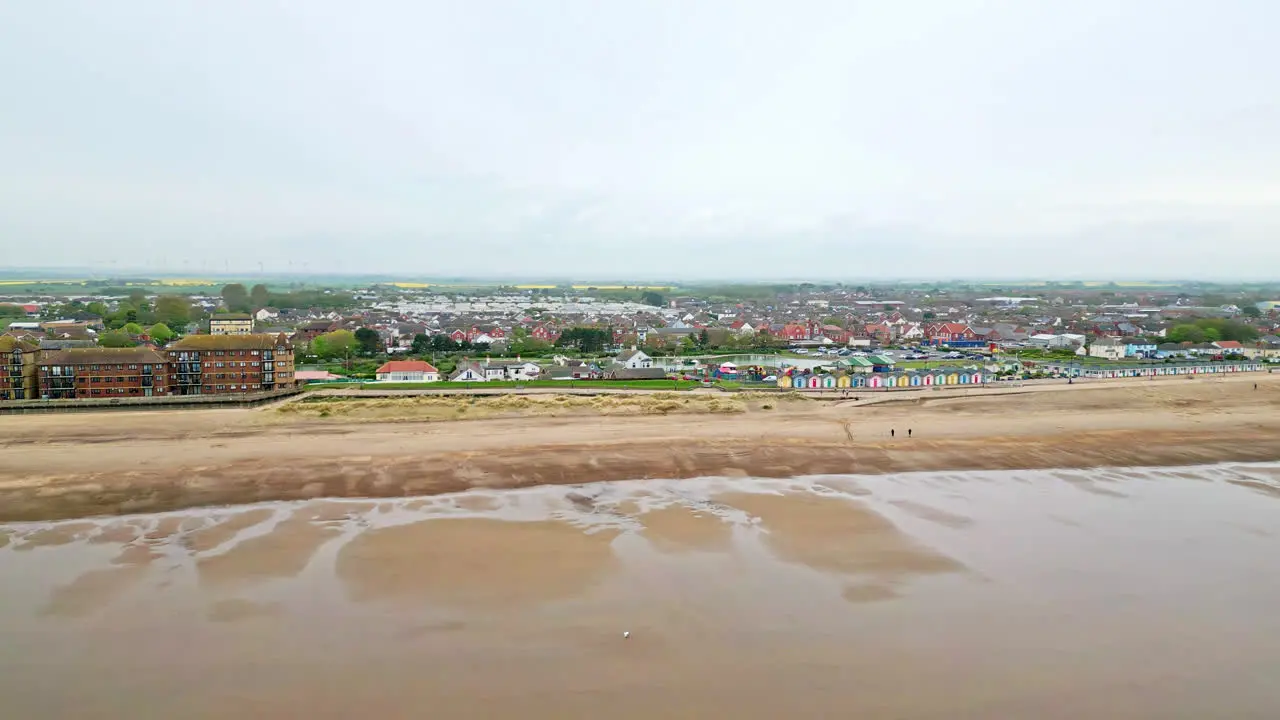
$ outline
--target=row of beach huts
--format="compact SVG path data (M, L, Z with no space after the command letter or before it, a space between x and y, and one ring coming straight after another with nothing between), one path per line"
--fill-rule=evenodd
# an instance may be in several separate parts
M995 381L996 375L981 369L967 368L939 368L870 373L779 375L776 382L778 388L808 390L857 388L874 389L979 385ZM1230 362L1165 363L1106 365L1038 363L1036 369L1052 376L1068 378L1091 378L1104 379L1182 375L1186 376L1267 371L1268 365L1250 361Z

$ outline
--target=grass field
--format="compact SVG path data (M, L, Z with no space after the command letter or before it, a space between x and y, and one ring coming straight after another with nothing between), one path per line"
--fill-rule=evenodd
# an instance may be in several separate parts
M525 382L505 381L474 382L396 383L319 383L306 385L308 389L334 389L402 390L499 389L528 388L545 388L587 390L600 388L617 389L685 390L700 386L699 382L694 381L648 380L626 381L594 380L570 381L538 380Z

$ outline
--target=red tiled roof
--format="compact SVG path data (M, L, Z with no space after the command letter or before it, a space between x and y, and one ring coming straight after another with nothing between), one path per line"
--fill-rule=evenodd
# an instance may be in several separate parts
M1239 348L1243 347L1241 343L1237 341L1219 341L1215 343L1216 346L1222 349Z
M379 374L395 372L421 372L434 373L439 371L430 364L424 361L408 360L410 361L399 360L394 361L389 361L385 363L375 371L375 374Z

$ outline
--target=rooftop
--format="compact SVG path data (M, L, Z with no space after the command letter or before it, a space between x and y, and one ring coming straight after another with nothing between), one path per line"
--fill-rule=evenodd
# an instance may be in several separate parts
M438 372L437 368L424 361L416 360L393 360L385 363L374 371L378 374L397 372L421 372L434 373Z
M40 366L95 364L165 364L168 360L151 348L143 347L133 348L75 348L42 352L39 362Z
M266 334L247 334L245 335L189 335L169 345L167 350L244 350L248 349L269 350L282 346L291 349L291 345L283 334L276 335Z

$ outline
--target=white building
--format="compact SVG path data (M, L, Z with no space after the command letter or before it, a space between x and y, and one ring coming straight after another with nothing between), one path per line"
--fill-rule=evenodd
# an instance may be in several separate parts
M1125 343L1115 338L1104 337L1096 339L1088 348L1088 356L1093 357L1102 358L1116 361L1124 359L1126 352L1126 347Z
M232 314L228 313L212 315L209 322L210 335L247 335L252 334L254 321L253 316L246 314Z
M616 363L628 369L632 369L653 368L653 359L642 351L636 349L632 349L619 354L615 359Z
M439 372L435 367L424 361L414 361L390 361L384 364L375 371L376 381L401 382L438 382L440 378Z

